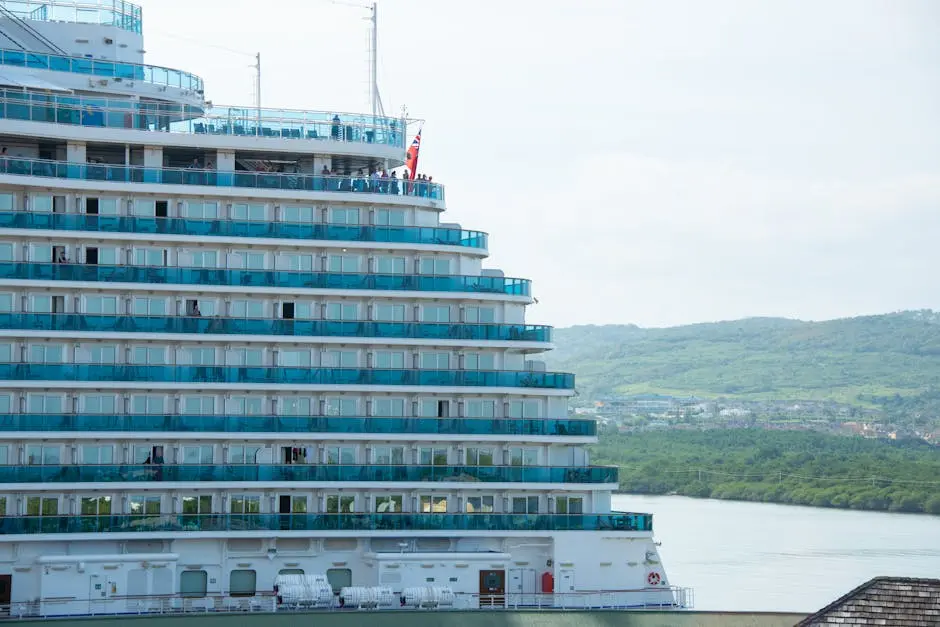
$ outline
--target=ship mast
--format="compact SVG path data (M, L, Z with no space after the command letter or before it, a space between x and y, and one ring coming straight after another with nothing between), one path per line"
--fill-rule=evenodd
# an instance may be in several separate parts
M371 21L372 25L371 34L370 64L371 76L370 84L371 94L372 115L375 119L381 107L379 99L378 89L377 66L378 61L377 44L377 2L373 2L371 9Z
M370 30L369 61L369 77L370 99L373 118L384 115L384 109L378 87L378 52L377 48L378 40L377 2L367 5L359 4L337 0L331 0L332 4L369 10L370 15L367 19L371 23Z

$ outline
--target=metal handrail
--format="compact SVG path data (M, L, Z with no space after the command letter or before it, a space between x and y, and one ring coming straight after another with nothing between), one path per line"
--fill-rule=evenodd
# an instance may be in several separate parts
M96 599L61 598L16 602L0 606L0 617L21 618L39 618L96 616L120 614L127 615L203 615L211 613L243 612L308 614L346 612L365 612L394 613L414 609L397 605L373 609L342 607L336 596L330 603L319 606L278 603L274 591L258 591L250 596L215 593L196 596L179 594L167 595L127 595ZM507 592L501 595L456 592L453 606L430 608L424 610L442 613L473 611L517 611L523 609L560 612L581 609L632 610L654 609L661 610L684 610L694 608L694 588L668 585L642 588L545 593L535 592Z

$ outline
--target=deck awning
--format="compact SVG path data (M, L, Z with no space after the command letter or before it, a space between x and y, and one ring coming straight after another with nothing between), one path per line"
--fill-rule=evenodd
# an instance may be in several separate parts
M68 93L72 93L71 89L66 88L34 75L22 73L12 73L4 71L0 71L0 86L5 86L26 89L35 89Z

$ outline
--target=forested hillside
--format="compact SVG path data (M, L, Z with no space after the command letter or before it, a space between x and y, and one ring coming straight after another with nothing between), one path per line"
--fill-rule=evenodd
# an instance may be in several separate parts
M901 411L940 408L940 314L928 310L818 322L771 318L758 318L666 328L641 328L630 325L582 326L555 330L556 350L546 356L550 369L576 372L579 393L590 398L609 393L655 393L755 399L825 399L870 406L892 406Z
M605 433L594 448L594 462L620 465L620 486L625 492L644 494L679 494L692 496L858 509L932 513L940 515L940 450L919 440L895 441L826 435L817 433L736 429L730 430L637 432L621 435Z

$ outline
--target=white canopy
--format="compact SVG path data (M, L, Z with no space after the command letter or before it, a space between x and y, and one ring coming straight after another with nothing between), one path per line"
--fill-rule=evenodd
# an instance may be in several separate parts
M0 85L9 86L27 89L40 89L44 90L71 93L71 89L62 87L43 78L39 78L34 75L19 72L13 73L6 71L0 71Z

